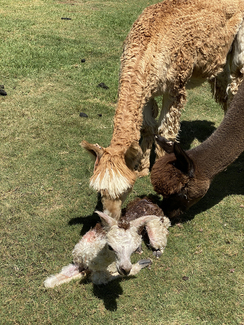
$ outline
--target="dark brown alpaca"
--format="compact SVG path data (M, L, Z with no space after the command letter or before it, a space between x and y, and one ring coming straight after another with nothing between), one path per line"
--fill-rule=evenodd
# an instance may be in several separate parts
M152 169L151 176L151 181L156 192L164 196L163 205L164 213L169 217L175 217L193 205L205 195L214 177L234 161L244 150L244 82L242 82L237 93L234 98L222 122L215 132L205 141L200 145L195 148L185 152L177 143L170 142L160 136L156 136L157 141L169 154L157 160Z

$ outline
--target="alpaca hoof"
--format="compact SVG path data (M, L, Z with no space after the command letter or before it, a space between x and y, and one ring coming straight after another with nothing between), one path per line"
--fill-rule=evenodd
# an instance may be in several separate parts
M153 255L157 258L161 257L162 253L160 250L155 250L154 252L153 250Z
M151 259L141 259L143 260L139 260L138 263L142 268L149 266L153 265L152 264L152 263Z
M142 254L143 253L142 246L141 244L136 250L135 253Z

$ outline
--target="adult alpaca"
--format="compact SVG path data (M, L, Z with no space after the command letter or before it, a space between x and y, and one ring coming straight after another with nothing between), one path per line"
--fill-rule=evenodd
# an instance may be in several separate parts
M244 60L244 0L167 0L146 8L133 25L125 41L121 61L118 102L114 119L114 129L110 146L106 148L83 141L82 145L95 157L95 166L93 175L90 180L90 186L101 193L104 212L118 220L121 213L121 205L132 188L138 174L135 170L136 165L140 163L138 170L141 176L147 174L149 170L149 157L155 133L165 137L170 140L175 140L179 129L181 110L186 100L186 85L191 80L200 83L206 80L210 80L215 98L226 110L242 79ZM154 96L163 95L163 101L162 108L157 126L155 119L158 114L158 108ZM156 143L156 151L157 157L162 156L162 150ZM139 142L141 135L142 136L141 148Z
M234 161L244 150L244 81L243 81L228 110L222 122L215 132L205 141L200 145L186 152L176 143L168 142L164 138L157 136L158 143L170 154L158 159L154 165L151 172L151 181L156 192L163 195L163 209L165 214L169 217L175 217L186 210L202 198L207 192L214 177Z

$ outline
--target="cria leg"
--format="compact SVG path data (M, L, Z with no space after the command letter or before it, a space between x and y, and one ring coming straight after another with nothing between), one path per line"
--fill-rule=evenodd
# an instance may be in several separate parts
M49 277L44 281L44 286L47 288L52 288L56 286L58 286L64 283L67 283L74 279L81 279L86 277L85 271L84 273L80 273L78 265L70 264L62 268L61 272L58 274L52 275Z
M146 230L149 238L151 247L155 250L154 255L159 258L162 254L167 244L168 227L170 226L170 222L168 218L164 217L160 218L159 216L158 218L148 222L146 226Z
M152 97L145 106L143 110L143 125L141 130L142 140L140 145L142 150L143 154L138 171L138 176L141 177L147 175L148 175L149 171L150 163L150 155L152 147L154 140L154 134L156 133L157 129L157 124L155 120L158 114L158 107L156 102Z
M129 276L135 275L140 272L140 270L146 267L151 266L152 262L150 259L142 259L144 260L140 260L136 263L132 265L132 268L130 272Z

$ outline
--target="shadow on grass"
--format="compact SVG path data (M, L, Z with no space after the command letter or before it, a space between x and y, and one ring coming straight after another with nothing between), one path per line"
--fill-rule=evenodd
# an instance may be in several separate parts
M103 301L106 310L112 311L116 311L117 309L117 299L123 294L123 290L120 284L121 281L127 281L134 280L132 279L136 277L134 276L129 276L127 277L119 278L112 281L106 284L98 285L93 284L93 292L94 296ZM85 284L90 282L91 281L87 279L83 279L80 283Z
M80 235L82 236L87 232L93 227L95 226L97 222L100 222L100 218L99 217L95 212L96 210L101 211L103 211L103 205L102 207L101 197L99 193L97 196L97 201L96 206L94 210L93 214L83 217L74 218L69 221L69 225L71 225L82 224L83 226Z
M216 129L213 122L205 120L198 120L194 121L182 121L181 124L181 128L179 134L179 141L182 146L183 150L189 150L192 143L196 138L199 142L202 142L206 140Z
M224 197L235 194L236 195L244 195L244 153L242 153L238 159L233 163L224 171L215 177L206 195L196 204L189 209L183 216L186 215L193 217L198 214L209 209L220 202Z
M194 121L182 121L178 139L181 145L184 150L189 150L192 143L196 138L199 142L202 142L206 140L216 129L213 122L205 120L196 120ZM155 146L153 145L150 158L150 171L155 161L156 156L155 155Z
M96 297L102 300L103 300L105 308L110 311L116 311L117 309L117 302L116 300L123 294L123 290L120 284L122 280L122 279L116 279L105 285L94 285L93 288L93 292ZM124 281L128 281L133 279L133 275L132 277L123 278L123 282Z
M209 209L220 202L226 196L234 194L239 195L244 195L244 153L242 153L237 160L232 163L227 169L216 176L212 182L210 187L208 191L204 197L181 216L181 221L192 219L198 214ZM214 123L207 121L183 121L181 125L180 139L183 149L188 150L192 142L196 139L201 142L205 141L213 132L216 128L214 127Z

